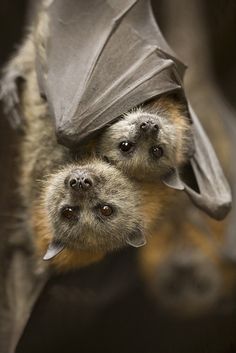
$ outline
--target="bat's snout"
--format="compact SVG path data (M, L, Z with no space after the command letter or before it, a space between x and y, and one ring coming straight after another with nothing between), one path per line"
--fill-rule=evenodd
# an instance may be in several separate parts
M145 135L151 135L155 134L157 136L160 128L158 123L152 119L147 119L149 118L145 117L139 123L139 128L141 133Z
M66 178L65 183L71 190L81 192L79 191L85 192L93 188L95 181L91 173L83 171L81 171L77 170L79 171L74 171Z

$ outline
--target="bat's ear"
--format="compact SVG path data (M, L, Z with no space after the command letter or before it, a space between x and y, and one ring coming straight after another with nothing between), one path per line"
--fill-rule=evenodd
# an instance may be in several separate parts
M24 128L24 119L21 107L20 100L20 92L22 85L24 81L24 77L18 72L9 65L5 70L0 82L0 101L2 102L4 114L7 116L12 127L19 132L23 132Z
M50 260L56 256L64 250L64 246L54 241L52 241L49 245L47 251L44 256L43 259L44 260Z
M185 183L185 191L196 206L204 211L213 218L220 220L224 218L230 210L231 208L232 197L230 188L213 148L209 140L196 115L190 106L189 110L193 124L193 135L195 148L195 152L190 161L191 167L195 177L197 185L197 190Z
M174 189L179 190L184 190L184 184L180 178L179 172L177 168L173 168L170 172L163 177L162 178L163 183L167 186Z
M144 235L142 230L139 228L136 229L136 230L129 234L127 239L126 242L129 245L136 248L146 245L146 239Z

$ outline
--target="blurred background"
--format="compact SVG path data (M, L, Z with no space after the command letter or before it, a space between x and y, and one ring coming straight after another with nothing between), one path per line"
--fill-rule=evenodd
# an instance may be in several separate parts
M17 353L40 352L90 352L195 353L207 352L212 353L231 353L236 351L236 269L234 257L228 255L236 244L234 242L235 208L224 222L214 222L193 207L183 194L165 216L157 235L150 240L148 246L141 250L126 250L108 257L100 263L74 273L53 278L46 287L35 308L17 350ZM236 134L234 110L236 106L236 47L235 43L236 23L236 4L234 0L161 0L152 0L153 8L159 24L169 43L176 52L189 66L186 78L186 90L210 137L233 188L236 183L234 161ZM0 278L4 277L5 266L7 266L7 241L10 229L11 215L18 202L15 190L15 181L17 177L17 158L18 136L9 126L0 110L0 141L1 189L0 206L1 238L0 255L1 261ZM29 1L22 0L0 1L0 62L1 68L19 43L24 33L24 25L29 17ZM5 296L4 283L0 285L0 299Z

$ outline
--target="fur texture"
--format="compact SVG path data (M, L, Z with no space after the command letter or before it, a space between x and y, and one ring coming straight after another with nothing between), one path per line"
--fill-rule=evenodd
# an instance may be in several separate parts
M137 108L126 114L116 123L107 128L101 136L98 146L99 154L103 155L113 164L130 176L140 180L147 180L152 181L164 176L174 169L183 165L190 157L193 151L191 132L191 124L183 105L180 101L170 96L162 96L149 103Z

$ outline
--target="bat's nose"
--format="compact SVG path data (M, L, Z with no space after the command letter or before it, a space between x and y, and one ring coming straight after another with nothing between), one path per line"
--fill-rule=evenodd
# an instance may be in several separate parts
M94 184L94 181L92 176L88 173L80 171L74 171L67 179L67 183L69 187L73 190L78 191L86 191L92 188Z
M141 122L140 127L140 131L144 133L144 134L153 133L154 133L158 134L159 130L159 125L155 122L149 119L147 120L145 120Z

